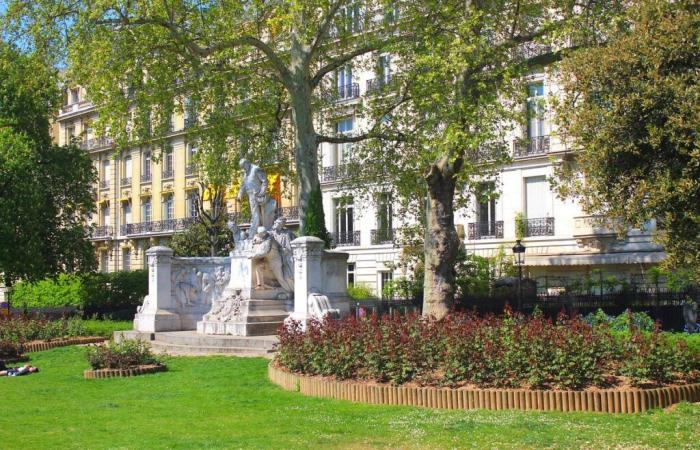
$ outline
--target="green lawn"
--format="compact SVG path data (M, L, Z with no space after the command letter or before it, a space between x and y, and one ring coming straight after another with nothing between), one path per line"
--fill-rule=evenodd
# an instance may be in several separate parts
M266 377L267 360L217 357L205 358L173 358L168 360L170 372L124 379L84 380L81 373L87 366L82 347L65 347L30 355L33 363L43 369L39 374L17 378L0 378L0 448L393 448L453 448L476 447L501 448L693 448L697 443L697 428L700 423L700 404L682 404L671 411L658 411L635 415L621 415L478 411L442 411L405 407L387 407L311 398L284 391L271 384Z
M85 319L83 323L88 335L95 336L103 336L111 338L113 335L114 331L131 330L133 326L133 321L107 320Z

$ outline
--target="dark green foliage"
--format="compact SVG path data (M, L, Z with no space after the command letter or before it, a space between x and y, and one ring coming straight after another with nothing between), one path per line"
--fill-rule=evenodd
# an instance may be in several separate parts
M325 244L325 248L330 248L332 239L325 226L325 219L322 202L322 195L320 187L318 183L313 191L312 191L309 200L308 205L303 223L305 227L301 231L301 236L314 236L323 240Z
M175 256L192 257L204 257L211 256L211 242L205 226L199 222L186 228L184 231L174 234L168 246L173 249ZM230 249L231 236L230 232L226 227L222 227L217 244L218 246L215 256L227 256L227 253Z
M621 377L627 377L632 385L651 383L658 385L696 380L700 374L700 353L692 349L683 341L674 341L658 331L625 333L615 332L605 323L592 326L577 318L571 319L563 315L553 322L539 314L531 316L508 312L501 317L454 313L439 321L421 318L415 315L372 317L366 319L348 318L338 321L328 319L322 322L310 321L305 332L297 326L281 329L277 359L280 364L293 371L307 374L372 380L400 384L413 381L423 384L454 386L473 384L483 387L521 387L555 389L583 389L589 386L610 386L621 382Z
M47 341L64 338L81 336L85 336L89 334L84 327L84 322L78 318L72 318L56 320L51 321L47 320L24 318L15 318L17 319L0 320L0 342L8 342L14 344L21 344L32 341L38 340Z
M142 365L149 365L160 364L159 359L154 356L151 352L148 344L138 339L132 340L127 339L119 342L110 341L107 345L88 346L86 357L93 370L102 369L126 369L136 367Z
M127 272L99 273L79 275L63 275L55 279L43 280L35 283L21 282L16 285L13 300L15 306L21 308L33 308L73 306L83 311L85 315L99 314L122 313L126 316L133 315L137 306L141 304L144 297L148 292L148 274L145 269Z

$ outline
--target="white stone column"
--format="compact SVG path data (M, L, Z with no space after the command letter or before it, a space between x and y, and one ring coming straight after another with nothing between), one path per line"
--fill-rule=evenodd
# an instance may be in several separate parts
M146 252L149 274L149 292L134 320L134 330L142 332L177 331L181 329L181 323L179 315L175 312L176 308L173 304L171 280L171 273L173 250L163 246L150 247Z
M309 316L309 311L308 298L310 293L322 293L323 284L322 259L324 245L324 241L316 237L310 236L304 236L296 239L291 242L294 258L294 311L289 318L305 323Z

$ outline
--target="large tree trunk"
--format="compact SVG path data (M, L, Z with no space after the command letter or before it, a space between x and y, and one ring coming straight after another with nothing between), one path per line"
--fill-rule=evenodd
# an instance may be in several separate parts
M424 244L425 268L423 310L423 316L432 316L439 319L445 316L453 305L455 290L455 280L454 267L458 253L459 241L454 224L454 215L453 202L456 183L455 174L457 167L449 162L447 158L443 158L431 166L425 177L428 194L426 209L426 226Z

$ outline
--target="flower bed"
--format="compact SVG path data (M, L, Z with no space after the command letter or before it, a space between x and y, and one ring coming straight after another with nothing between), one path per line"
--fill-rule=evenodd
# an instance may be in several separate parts
M126 339L118 342L111 341L107 344L94 346L89 348L86 355L92 369L84 372L85 379L120 377L125 377L163 371L167 370L166 366L155 356L151 353L149 345L139 339L131 340Z
M274 362L268 366L268 376L271 381L286 390L299 392L304 395L338 399L366 403L388 405L401 405L445 409L471 409L559 411L566 412L574 411L620 413L633 413L642 412L655 408L664 408L682 401L700 401L700 384L691 384L680 386L649 389L636 389L622 390L616 389L579 391L512 389L490 389L464 388L456 389L433 387L411 387L369 384L365 382L339 381L333 379L295 374L276 366Z
M35 341L47 341L85 336L90 333L85 328L83 321L78 318L74 318L54 320L47 320L28 318L16 318L0 320L0 341L18 344L22 344Z
M508 313L500 317L455 313L440 321L425 319L415 315L360 319L351 317L338 321L310 322L304 332L297 323L281 331L276 362L281 366L294 373L401 385L483 389L490 388L579 391L588 388L646 388L694 383L700 376L700 357L681 341L672 342L657 329L652 333L639 331L633 325L629 333L615 333L605 324L589 325L579 319L572 319L562 316L555 323L538 315L530 316Z

